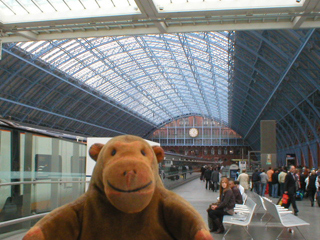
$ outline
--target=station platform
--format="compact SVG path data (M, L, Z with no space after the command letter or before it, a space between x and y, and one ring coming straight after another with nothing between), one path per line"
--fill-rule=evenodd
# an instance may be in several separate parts
M171 190L178 194L191 203L204 219L207 223L207 214L206 209L208 208L209 204L216 201L219 193L208 190L205 189L205 183L198 178L197 178ZM299 210L299 215L298 217L310 223L310 226L303 226L299 228L307 240L312 240L319 239L320 233L320 209L315 203L315 206L311 208L309 199L305 199L301 201L297 201L297 205ZM254 215L251 223L249 226L249 231L253 238L257 240L275 240L278 235L281 231L281 227L276 227L270 222L270 227L266 228L265 226L268 216L265 216L262 222L259 220L265 211L261 208ZM242 228L235 225L227 235L226 240L230 239L237 240L241 239L242 240L251 239ZM281 239L286 239L299 240L304 239L296 229L293 233L286 232L282 234ZM25 233L25 230L11 237L3 238L5 240L21 240ZM223 238L223 234L219 234L211 233L215 240L219 240ZM275 203L278 199L273 198L272 199ZM229 226L225 225L226 230ZM248 196L252 193L249 191Z
M196 179L174 189L172 190L191 203L204 219L207 223L207 214L206 210L210 203L217 201L218 194L220 193L205 189L205 182ZM298 217L311 224L308 226L303 226L299 228L307 240L311 240L320 239L320 206L319 208L315 202L315 207L311 207L309 199L304 199L301 201L297 201L297 205L299 210ZM281 227L273 227L272 221L268 222L272 227L265 228L265 224L269 217L265 216L262 222L259 221L265 211L261 207L254 215L248 229L254 240L275 240L282 229ZM230 239L237 240L245 240L250 238L242 227L233 226L231 230L226 237L226 240ZM300 234L295 228L293 233L286 232L282 234L280 239L289 239L300 240L304 238ZM211 233L215 240L219 240L223 238L223 234L219 234ZM275 202L279 199L271 198ZM230 225L225 225L226 230ZM248 194L249 198L251 193L249 190Z

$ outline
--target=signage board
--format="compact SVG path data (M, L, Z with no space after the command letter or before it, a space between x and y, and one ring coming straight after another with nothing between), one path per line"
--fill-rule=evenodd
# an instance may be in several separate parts
M239 168L242 172L243 169L246 169L246 161L239 161Z

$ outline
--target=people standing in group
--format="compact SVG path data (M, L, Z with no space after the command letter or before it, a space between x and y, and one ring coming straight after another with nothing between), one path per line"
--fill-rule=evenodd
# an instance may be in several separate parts
M255 192L260 195L260 182L261 184L260 177L260 171L259 173L258 169L255 169L254 173L252 174L252 178L253 188L254 192Z
M265 192L266 190L266 188L268 181L269 178L267 174L266 174L264 169L262 169L262 173L260 175L260 179L261 185L260 183L261 188L260 191L260 195L264 197Z
M238 182L239 180L239 184L244 188L245 192L249 189L249 175L247 174L245 169L243 169L241 174L239 176L237 180Z
M272 197L274 198L278 198L278 189L279 183L278 179L279 171L276 169L275 169L273 174L272 175Z
M280 191L280 196L282 196L284 192L284 186L285 178L287 174L287 170L284 166L278 176L279 185Z
M287 204L283 205L284 207L289 208L291 204L294 210L294 215L298 216L297 215L299 211L296 204L296 192L298 188L298 183L297 185L298 178L296 174L296 170L295 166L292 165L288 173L285 178L284 189L284 193L288 194L289 197L288 202Z
M215 193L218 189L219 177L219 172L217 166L213 171L211 175L211 180L213 183Z
M222 222L224 214L225 215L234 215L235 199L232 190L230 189L229 182L227 178L223 177L221 180L220 185L220 195L219 202L214 204L211 204L209 209L208 210L208 214L212 221L213 225L212 229L210 229L210 232L223 233L224 233L225 230Z
M315 170L312 170L310 176L307 177L305 181L306 183L306 189L308 193L309 200L310 200L312 208L314 205L314 200L315 194L317 190L317 176Z
M207 168L204 173L204 178L206 182L206 188L207 190L209 186L210 187L211 176L212 172L212 167L207 166Z
M234 180L229 180L229 184L235 198L235 203L238 204L243 204L243 200L242 195L239 189L235 184Z
M269 196L272 197L272 175L274 172L272 168L270 166L268 172L267 170L268 180L268 186Z

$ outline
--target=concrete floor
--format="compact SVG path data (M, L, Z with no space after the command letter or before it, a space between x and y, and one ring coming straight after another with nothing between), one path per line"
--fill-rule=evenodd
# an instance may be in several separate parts
M206 209L208 208L209 204L216 201L218 196L218 192L214 192L210 190L205 190L205 183L197 179L176 188L172 190L181 196L191 203L202 216L207 223L207 214ZM302 201L297 201L297 204L299 211L298 217L311 224L308 226L303 226L299 228L307 240L313 240L320 239L320 208L317 206L311 207L309 199L305 199ZM273 227L275 223L270 222L270 227L266 228L265 223L269 218L267 214L264 218L262 222L259 221L264 212L262 206L253 217L251 224L249 226L249 231L253 238L257 240L275 240L282 229L281 227ZM226 240L230 239L239 240L250 239L243 228L238 226L233 226L231 230L226 237ZM295 228L293 234L286 232L282 234L280 239L290 239L299 240L303 238ZM215 240L223 239L223 234L217 234L211 233ZM229 225L225 225L226 229L230 226ZM275 202L279 199L272 199ZM251 192L247 193L249 197Z
M216 201L218 196L218 192L215 193L210 190L205 190L205 183L197 179L196 179L174 189L173 191L181 196L191 203L202 216L207 223L207 214L206 209L208 208L209 204ZM308 199L304 199L303 201L298 201L297 204L300 212L298 217L310 223L310 226L303 226L299 228L307 240L313 240L320 239L320 208L317 206L311 207ZM260 208L254 216L252 221L249 227L249 231L255 240L275 240L278 234L281 232L282 228L278 227L270 227L266 228L265 224L269 217L265 216L262 222L259 221L264 212L263 208ZM230 239L237 240L243 240L250 239L243 228L236 226L234 226L227 236L226 240ZM303 238L296 229L293 234L287 232L283 233L281 239L290 239L299 240ZM2 236L0 239L9 240L21 240L25 233L24 231L22 232L17 232L16 235L8 237ZM221 240L224 234L217 234L211 233L215 240ZM275 203L278 199L273 199ZM272 221L269 226L273 226ZM227 229L230 226L226 225ZM250 197L250 192L248 194Z

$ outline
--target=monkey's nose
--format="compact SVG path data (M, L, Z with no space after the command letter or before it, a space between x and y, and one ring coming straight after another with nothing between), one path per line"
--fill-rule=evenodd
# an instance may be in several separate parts
M137 173L136 170L132 170L128 171L124 171L123 174L124 176L131 175L135 175Z
M137 175L135 170L129 170L131 171L126 171L122 174L125 176L127 187L130 188L132 184L134 184L137 180Z

